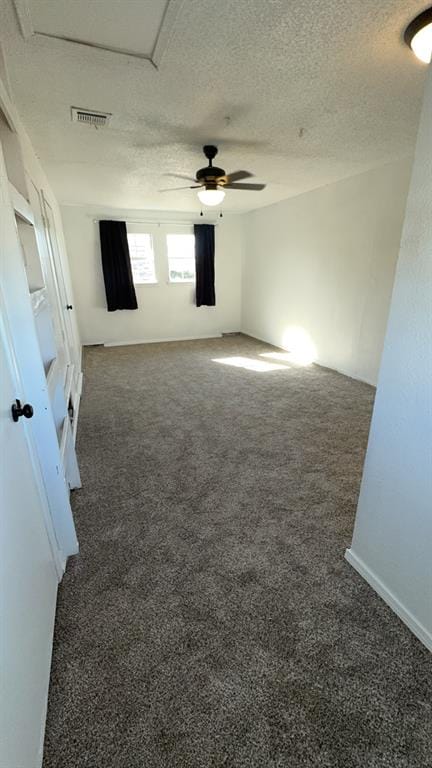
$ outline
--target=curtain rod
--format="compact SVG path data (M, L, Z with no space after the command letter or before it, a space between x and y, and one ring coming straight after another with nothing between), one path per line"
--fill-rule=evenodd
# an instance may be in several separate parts
M216 220L205 220L204 217L199 217L204 219L203 221L199 221L171 220L142 220L144 219L137 220L125 218L93 219L93 223L98 223L101 221L124 221L125 223L136 224L151 224L155 225L160 226L164 224L181 225L189 226L194 223L208 223L213 224L217 226L219 222Z

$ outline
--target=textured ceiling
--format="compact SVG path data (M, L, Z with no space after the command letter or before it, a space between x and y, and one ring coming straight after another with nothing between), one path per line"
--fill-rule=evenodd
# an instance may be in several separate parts
M60 201L73 204L86 203L138 209L197 210L195 192L159 193L158 189L183 183L164 175L170 173L193 175L203 164L202 143L214 142L221 148L217 163L227 170L248 169L269 186L262 193L227 192L225 210L248 210L289 197L409 154L414 144L425 71L402 41L402 32L409 21L426 6L417 0L223 0L184 0L158 70L147 61L54 39L39 37L23 40L11 0L0 0L2 11L0 33L16 104L34 145ZM138 6L143 29L150 30L152 20L147 18L156 0L95 0L78 4L92 33L109 33L110 44L116 44L112 20L119 17L119 48L125 44L126 31L121 21L128 13L138 25ZM71 28L78 23L69 3L62 3L63 22L55 13L56 0L30 0L34 23L48 23L50 4L54 12L49 24ZM112 112L110 127L101 130L70 123L70 105ZM137 43L136 28L129 38ZM100 17L100 30L94 23Z

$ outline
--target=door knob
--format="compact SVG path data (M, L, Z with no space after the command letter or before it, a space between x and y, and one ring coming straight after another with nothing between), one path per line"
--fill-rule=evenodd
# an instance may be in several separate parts
M67 310L72 310L73 308L73 306L69 304L67 304L66 307Z
M28 419L32 417L34 412L33 407L29 404L24 404L22 407L20 400L16 398L16 403L13 404L11 408L12 417L14 422L18 422L19 418L23 416Z

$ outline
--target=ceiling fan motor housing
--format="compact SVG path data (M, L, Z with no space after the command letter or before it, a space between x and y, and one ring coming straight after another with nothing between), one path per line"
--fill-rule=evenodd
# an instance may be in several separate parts
M215 190L222 191L222 199L219 195L210 197L215 197L219 198L219 203L223 199L225 192L223 188L240 190L255 191L260 191L265 188L265 184L249 183L243 183L243 180L254 176L249 171L241 170L235 171L227 175L224 169L212 165L212 161L219 151L215 145L204 145L203 150L204 154L209 162L208 166L200 169L196 172L195 178L179 176L195 183L187 188L193 189L199 189L198 196L202 195L203 189L208 191ZM218 204L217 202L207 204ZM180 189L184 189L187 187L181 187ZM172 191L170 190L160 190L163 191Z
M213 166L208 166L198 170L196 176L197 181L204 182L215 183L219 179L219 183L225 183L225 173L224 169Z

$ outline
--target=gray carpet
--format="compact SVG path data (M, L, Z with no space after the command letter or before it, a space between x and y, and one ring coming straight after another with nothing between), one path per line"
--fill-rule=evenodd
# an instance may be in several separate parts
M320 367L283 366L283 370L257 371L212 362L213 358L238 356L275 363L259 355L273 350L244 336L206 341L87 349L78 443L83 489L72 494L81 552L69 565L59 593L44 768L313 768L426 768L432 765L432 662L429 653L343 559L350 541L374 394L373 388Z

